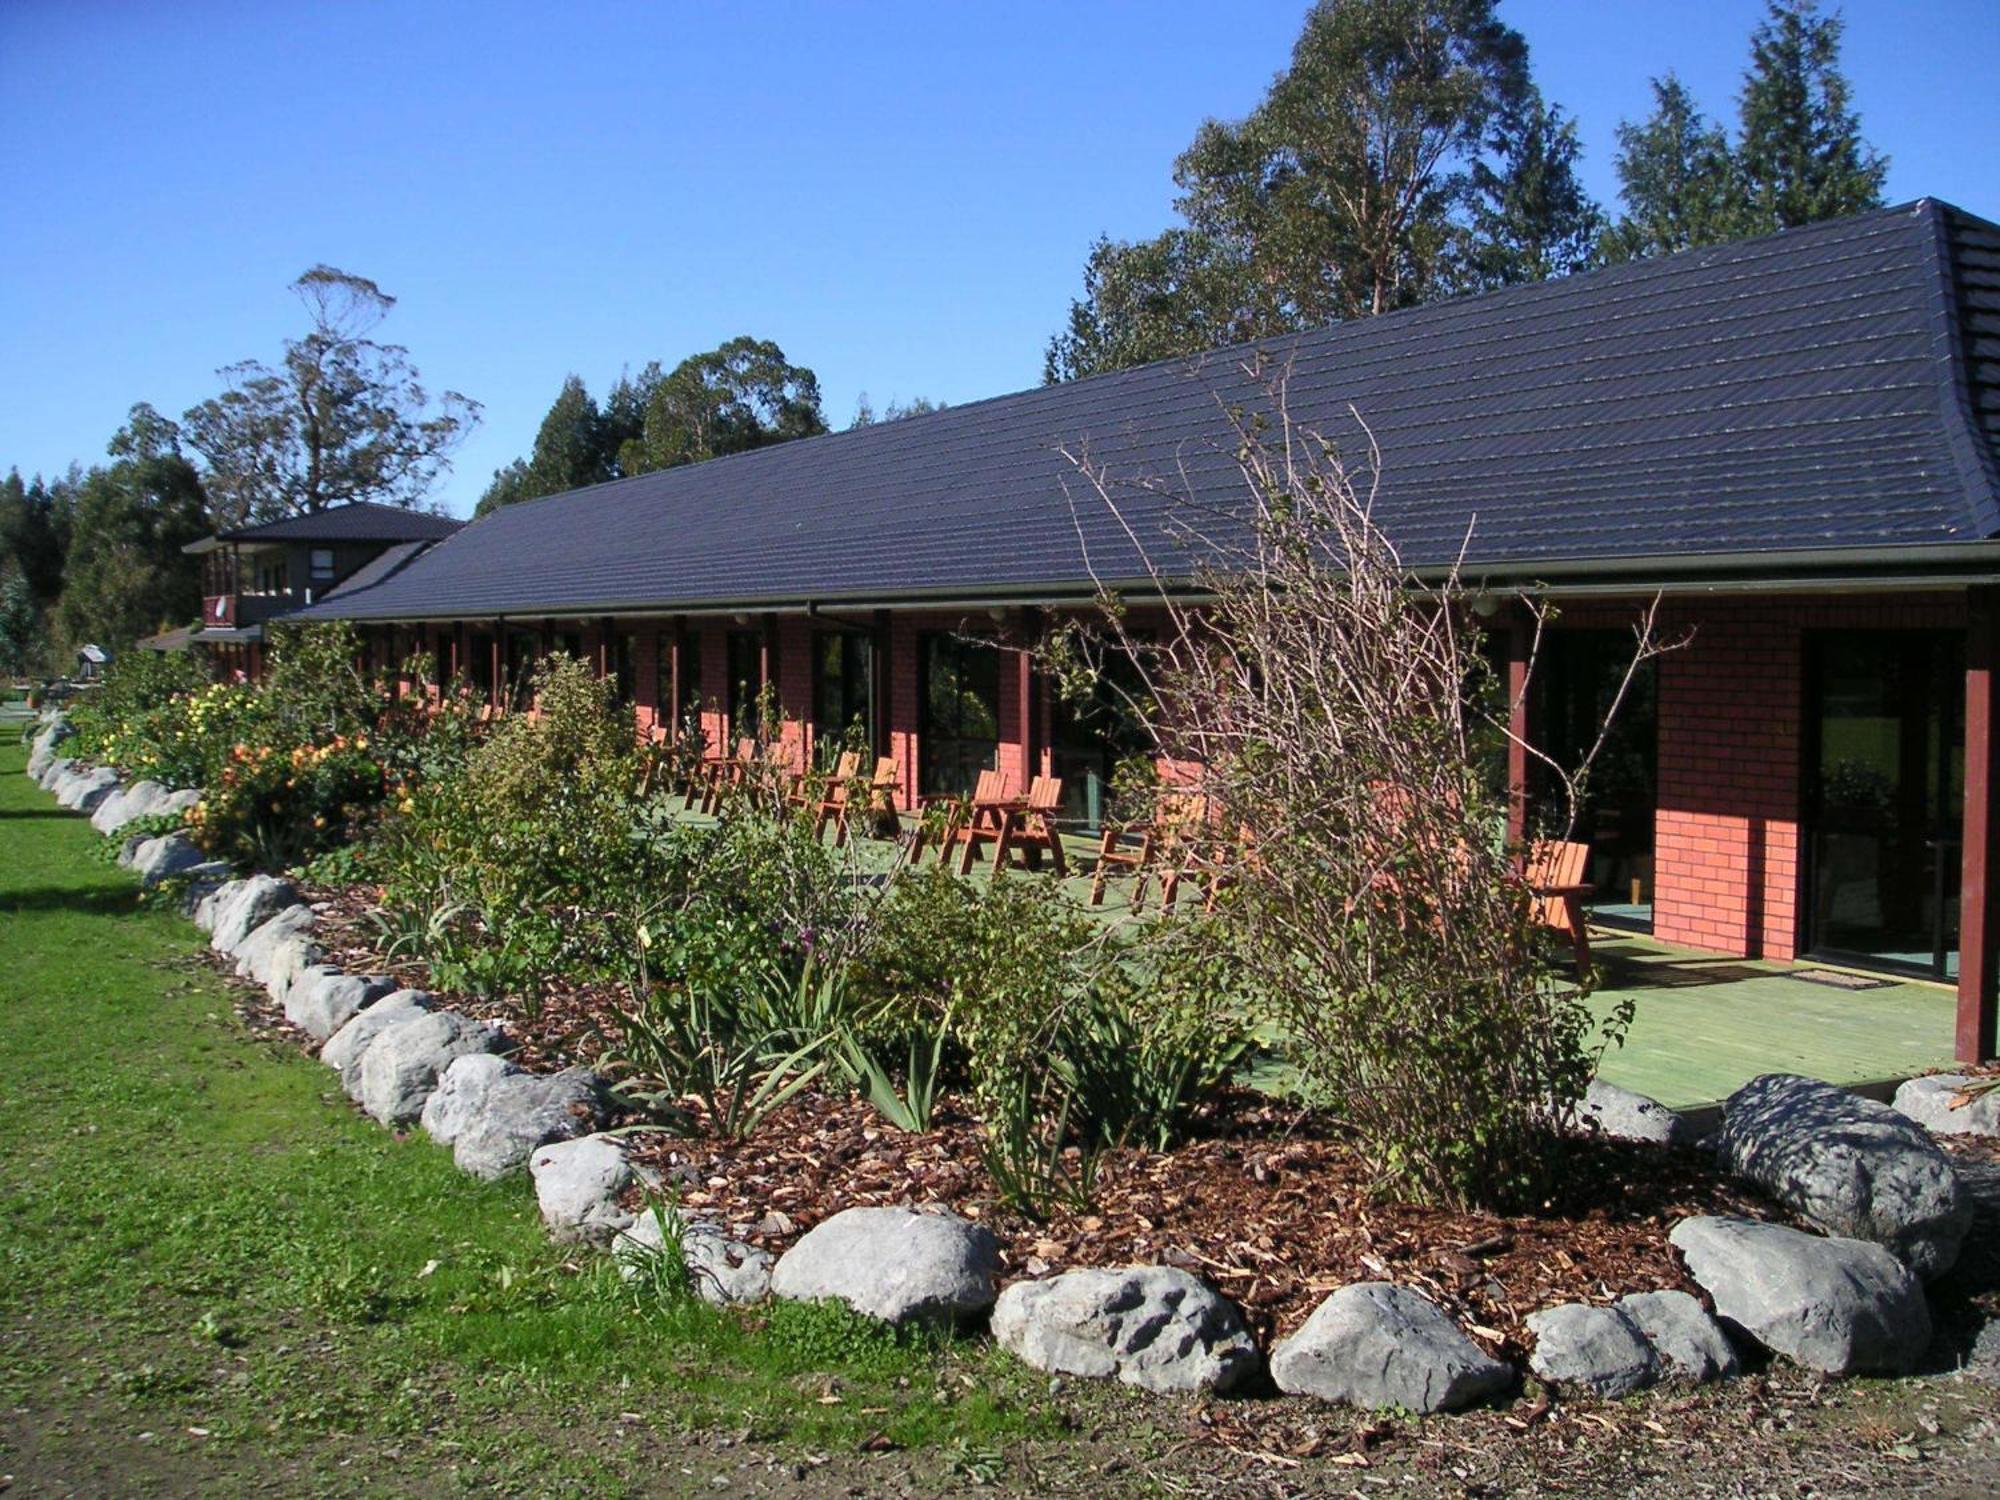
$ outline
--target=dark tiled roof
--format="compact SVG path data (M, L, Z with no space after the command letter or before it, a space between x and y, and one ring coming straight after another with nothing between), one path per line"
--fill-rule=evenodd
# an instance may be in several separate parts
M331 600L356 591L372 588L386 581L435 543L426 541L408 541L389 546L346 578L325 591L321 599Z
M394 542L444 539L461 529L465 523L453 518L370 502L354 502L322 511L219 533L216 540L255 543L282 542Z
M1356 413L1380 447L1379 519L1413 564L1447 561L1471 529L1470 557L1495 572L1611 560L1893 549L1984 540L2000 531L1995 455L2000 428L2000 230L1928 201L1766 237L1342 325L1260 346L1285 379L1292 417L1361 453ZM310 613L399 618L998 595L1140 576L1139 552L1063 454L1084 453L1112 474L1149 551L1185 500L1227 511L1242 493L1225 408L1268 408L1267 382L1246 375L1249 348L1154 365L612 483L497 510L375 588L350 591Z

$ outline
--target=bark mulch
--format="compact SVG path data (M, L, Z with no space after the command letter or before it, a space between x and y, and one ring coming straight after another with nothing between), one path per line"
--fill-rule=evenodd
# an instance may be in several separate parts
M674 1187L682 1208L721 1217L743 1238L777 1252L822 1219L853 1206L942 1204L987 1224L1001 1238L1006 1274L1038 1276L1072 1268L1167 1262L1201 1274L1234 1299L1263 1339L1290 1333L1332 1289L1357 1280L1392 1280L1427 1292L1491 1348L1519 1357L1525 1316L1551 1303L1665 1288L1693 1289L1666 1241L1671 1226L1686 1214L1772 1210L1722 1180L1696 1156L1580 1143L1566 1176L1575 1187L1537 1214L1509 1216L1419 1208L1380 1199L1352 1148L1322 1122L1243 1090L1229 1094L1205 1116L1198 1139L1167 1153L1113 1150L1099 1161L1088 1207L1055 1206L1041 1222L1002 1207L981 1159L979 1129L953 1113L922 1136L897 1132L860 1099L805 1095L777 1111L743 1142L646 1133L633 1137L635 1155Z
M1356 1154L1329 1122L1244 1089L1205 1109L1194 1140L1169 1153L1111 1150L1098 1159L1088 1207L1053 1206L1041 1222L1005 1207L982 1159L980 1129L947 1099L931 1132L911 1136L888 1125L863 1099L810 1093L792 1100L739 1142L664 1128L630 1136L634 1156L669 1184L683 1209L722 1218L743 1239L779 1253L813 1225L845 1208L870 1205L941 1205L987 1224L999 1236L1009 1277L1136 1263L1172 1263L1204 1276L1238 1303L1263 1340L1292 1332L1330 1290L1357 1280L1390 1280L1425 1291L1496 1353L1522 1358L1524 1318L1549 1304L1665 1288L1695 1290L1666 1241L1673 1224L1689 1214L1742 1212L1773 1218L1773 1205L1726 1181L1700 1155L1579 1142L1562 1176L1567 1189L1537 1213L1509 1216L1413 1207L1381 1198ZM580 986L556 990L533 1019L453 995L453 1006L504 1024L524 1066L540 1069L596 1060L603 1044L599 1019L614 997L609 989ZM413 987L434 988L422 963L383 961L363 886L305 891L322 913L317 940L350 972L387 971Z

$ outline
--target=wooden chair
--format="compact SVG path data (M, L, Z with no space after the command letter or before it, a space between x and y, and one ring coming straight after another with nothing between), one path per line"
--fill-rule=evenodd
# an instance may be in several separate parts
M974 790L970 796L934 796L922 799L922 809L927 820L932 810L942 810L942 825L938 831L939 859L948 863L954 849L962 843L969 848L965 868L968 872L978 844L997 836L1001 809L1010 800L1005 775L997 770L981 770L978 775ZM913 854L912 865L922 853L920 846ZM921 841L923 834L921 824L917 838Z
M1589 972L1591 961L1588 933L1582 902L1595 888L1585 878L1591 850L1588 844L1572 841L1538 840L1531 845L1521 875L1536 903L1538 920L1546 927L1568 933L1579 977Z
M1101 835L1089 904L1102 905L1108 877L1115 870L1130 870L1135 876L1130 905L1134 912L1142 908L1147 885L1156 864L1165 864L1161 872L1164 902L1171 908L1182 872L1181 866L1197 835L1210 821L1207 795L1183 788L1161 791L1152 815L1139 824L1121 828L1107 823Z
M1023 804L1004 806L1001 812L994 866L995 874L1005 868L1011 854L1017 850L1022 852L1030 869L1039 869L1042 851L1048 851L1059 879L1068 875L1066 856L1057 823L1064 781L1060 777L1038 776L1031 781L1029 796ZM973 846L968 844L965 864L969 869Z
M850 789L835 817L834 847L842 847L849 836L852 820L857 816L880 831L897 825L900 818L895 794L900 784L894 757L878 757L865 788L865 805L857 814Z
M822 783L815 777L809 777L803 786L810 788L801 795L814 809L814 837L821 837L828 822L843 819L851 783L859 772L859 752L843 750L837 758L826 782Z
M704 795L701 802L701 812L713 814L718 810L725 792L743 784L757 755L755 737L745 736L738 739L734 754L711 758L704 763L706 772Z

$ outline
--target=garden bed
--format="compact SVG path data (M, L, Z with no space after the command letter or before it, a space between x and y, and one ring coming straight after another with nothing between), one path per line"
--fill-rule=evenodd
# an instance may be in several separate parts
M1422 1289L1497 1354L1522 1357L1524 1317L1547 1305L1664 1288L1695 1289L1666 1240L1673 1223L1692 1214L1743 1212L1773 1218L1773 1206L1721 1178L1699 1154L1579 1142L1570 1195L1533 1217L1454 1212L1382 1200L1372 1193L1361 1162L1326 1119L1246 1089L1230 1089L1202 1109L1191 1141L1172 1151L1108 1150L1098 1161L1088 1207L1055 1207L1041 1223L1005 1208L982 1159L982 1130L955 1098L941 1102L937 1127L920 1135L898 1131L861 1098L809 1092L776 1111L742 1141L664 1128L631 1137L633 1158L671 1185L683 1209L720 1218L741 1238L777 1254L819 1221L852 1206L938 1203L989 1225L1001 1239L1007 1277L1128 1263L1174 1263L1207 1278L1239 1304L1263 1343L1293 1331L1331 1290L1353 1281L1390 1280ZM504 1026L523 1064L538 1071L595 1062L614 987L575 985L558 988L534 1017L459 994L441 997L453 1008ZM373 946L369 887L312 887L304 893L321 911L318 940L348 972L388 971L412 987L434 989L420 961L385 962Z

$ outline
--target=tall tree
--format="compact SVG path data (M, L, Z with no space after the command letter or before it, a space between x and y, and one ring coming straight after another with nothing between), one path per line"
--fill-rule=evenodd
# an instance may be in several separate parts
M539 428L529 457L498 471L474 512L482 516L497 506L574 489L616 477L616 450L601 412L578 375L568 376Z
M0 481L0 566L12 561L41 609L52 605L60 593L70 524L70 494L62 481L52 488L38 476L31 484L24 484L17 469Z
M1772 0L1766 19L1753 35L1751 64L1740 99L1741 135L1738 157L1747 189L1747 233L1769 232L1880 206L1888 161L1864 142L1838 54L1845 23L1838 15L1821 15L1813 0Z
M1734 238L1744 230L1744 190L1740 171L1723 129L1706 119L1679 78L1672 73L1651 81L1655 110L1641 125L1622 121L1617 130L1619 149L1615 162L1625 211L1600 241L1600 255L1609 262L1673 253Z
M1533 89L1524 39L1496 17L1494 0L1320 0L1309 13L1289 64L1254 111L1241 122L1206 121L1176 164L1177 207L1187 227L1136 245L1096 244L1087 268L1085 292L1047 352L1047 378L1067 378L1282 330L1387 312L1462 289L1566 270L1578 262L1597 213L1575 177L1576 133Z
M616 458L622 474L637 474L699 461L826 432L817 378L810 369L790 363L777 343L741 336L705 353L689 357L664 376L651 364L637 379L642 414L640 431L622 443Z
M1083 297L1072 301L1066 327L1051 339L1045 354L1044 377L1049 384L1283 332L1291 325L1273 296L1262 294L1249 263L1214 239L1196 230L1177 228L1140 242L1116 242L1100 237L1093 245L1085 266Z
M69 566L56 616L61 635L70 647L93 641L119 651L144 634L197 617L200 605L199 563L181 549L210 531L207 502L197 471L182 452L176 426L142 403L108 446L113 463L90 470L79 488Z
M451 391L432 399L403 347L372 338L396 301L369 279L319 264L306 272L291 286L309 315L307 334L287 342L278 368L250 360L221 370L229 389L185 413L186 441L204 459L206 483L221 525L270 520L362 500L416 507L449 466L451 452L478 421L479 404Z
M1462 235L1457 281L1462 290L1481 290L1545 280L1585 268L1593 261L1605 218L1601 209L1585 190L1577 172L1582 149L1575 124L1531 87L1524 98L1508 104L1497 116L1488 137L1489 155L1472 163L1467 198L1468 223Z
M45 664L47 645L43 613L25 572L9 557L0 556L0 674L15 676L38 670Z

